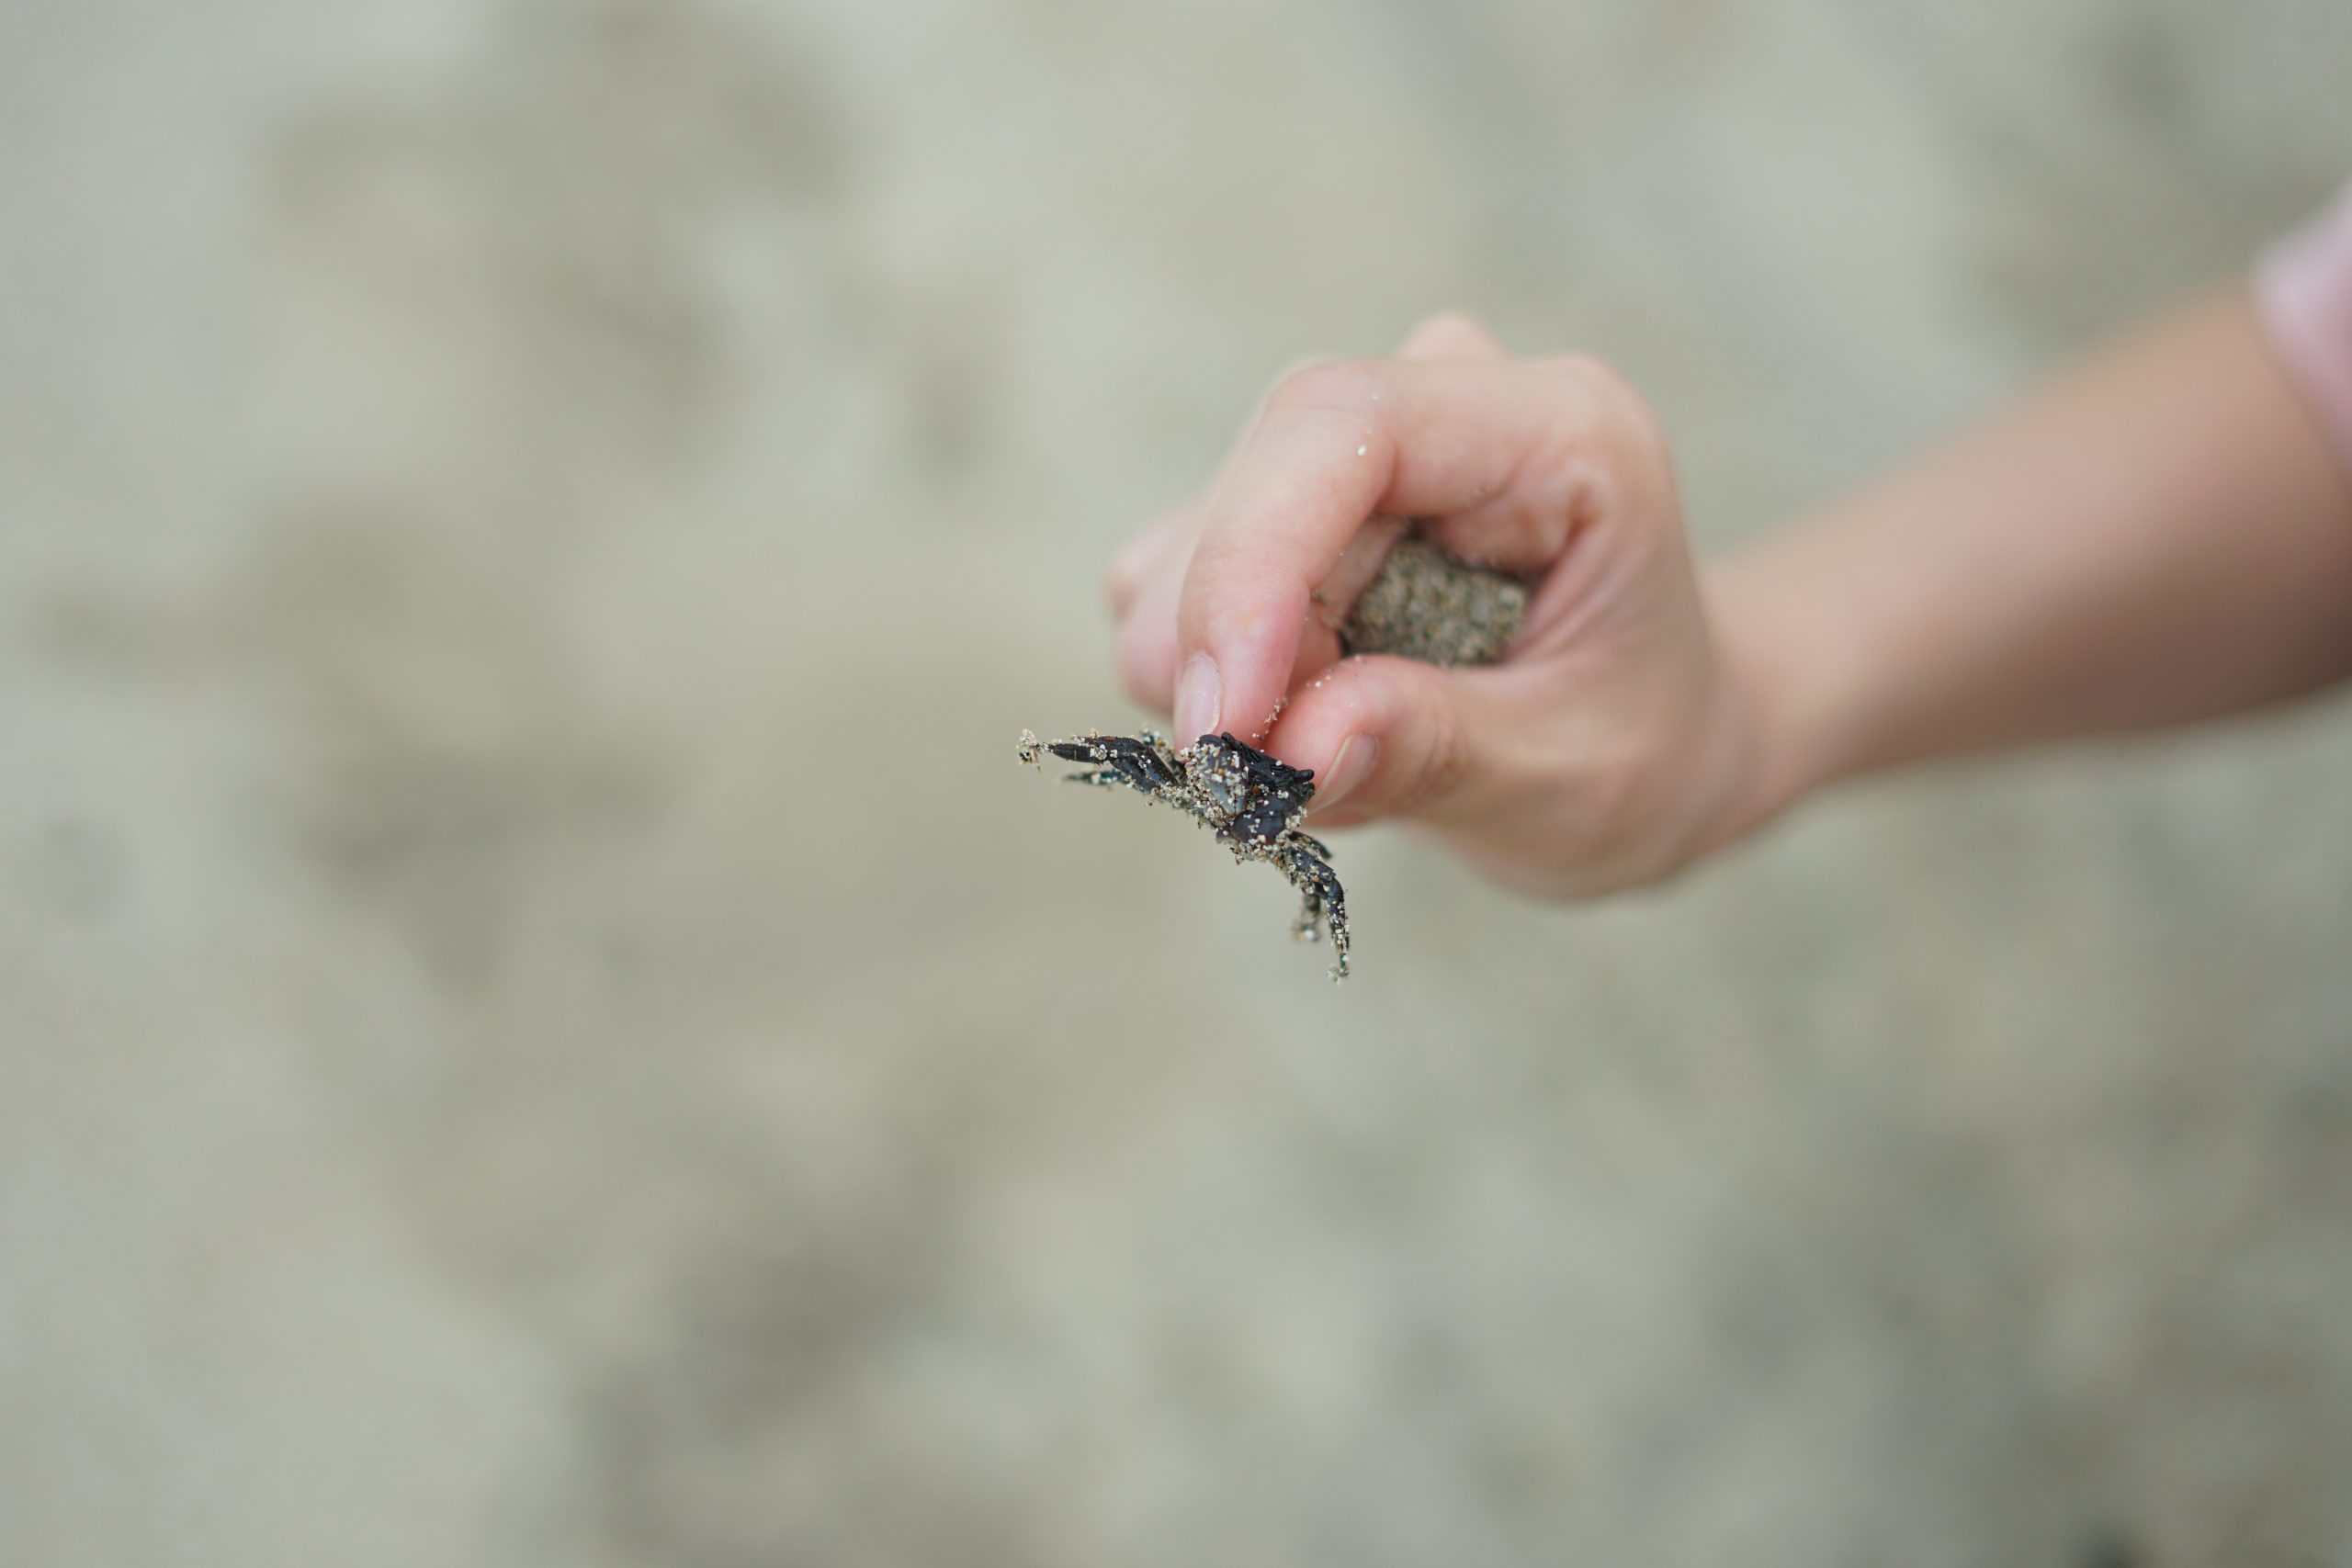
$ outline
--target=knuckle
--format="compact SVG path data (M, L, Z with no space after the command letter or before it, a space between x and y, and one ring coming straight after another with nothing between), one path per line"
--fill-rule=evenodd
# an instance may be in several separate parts
M1144 595L1166 557L1165 530L1157 524L1128 540L1111 558L1102 575L1102 590L1115 617L1124 620Z
M1540 361L1537 368L1555 381L1591 417L1597 429L1629 451L1662 467L1669 446L1666 427L1651 404L1621 372L1607 362L1592 355L1568 355Z
M1102 589L1114 619L1124 619L1148 581L1153 568L1166 550L1182 514L1171 512L1151 520L1122 541L1113 552L1102 575Z
M1287 374L1277 385L1268 400L1269 412L1289 413L1313 412L1363 412L1377 405L1385 386L1386 373L1374 362L1345 362L1310 366Z
M1592 355L1572 354L1549 356L1536 363L1536 369L1573 394L1598 405L1609 406L1640 400L1629 381L1608 362Z
M1450 705L1438 705L1426 720L1426 732L1414 764L1398 783L1392 807L1401 815L1416 814L1438 805L1457 791L1469 774L1472 760L1468 738L1458 716Z
M1148 708L1165 709L1172 705L1175 649L1173 638L1167 631L1147 628L1132 618L1122 629L1117 643L1115 663L1120 684L1129 699Z
M1577 361L1579 373L1600 400L1612 411L1628 419L1645 431L1656 431L1659 423L1650 402L1627 378L1613 366L1597 357L1585 356Z
M1416 325L1411 335L1413 341L1447 344L1482 344L1491 341L1492 335L1479 319L1468 311L1457 309L1447 309L1426 316Z
M1629 388L1616 408L1630 439L1649 452L1655 459L1662 460L1669 446L1668 436L1664 422L1649 400Z
M1612 364L1597 355L1577 354L1567 356L1576 372L1597 389L1612 395L1632 395L1632 385Z

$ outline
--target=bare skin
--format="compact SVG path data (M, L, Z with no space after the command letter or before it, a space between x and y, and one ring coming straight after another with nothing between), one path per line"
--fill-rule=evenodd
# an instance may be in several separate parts
M1206 499L1148 527L1118 556L1109 576L1123 681L1140 702L1175 715L1179 739L1228 728L1318 777L1317 827L1410 818L1497 880L1540 894L1590 895L1661 879L1840 778L1932 758L2192 721L2300 694L2352 674L2352 480L2269 346L2243 288L2192 300L2091 355L1992 421L1857 495L1702 569L1689 549L1664 431L1635 391L1589 359L1514 360L1464 318L1425 322L1394 358L1298 371L1270 393ZM1523 629L1501 665L1448 671L1387 658L1345 660L1309 608L1311 592L1345 594L1381 536L1377 514L1432 517L1455 553L1543 575Z

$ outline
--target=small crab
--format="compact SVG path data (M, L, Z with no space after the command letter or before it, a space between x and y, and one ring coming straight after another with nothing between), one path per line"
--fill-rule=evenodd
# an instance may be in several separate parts
M1021 761L1038 765L1044 753L1094 766L1066 776L1070 781L1107 787L1125 786L1182 809L1212 831L1238 860L1263 861L1279 868L1302 896L1302 909L1293 928L1294 936L1314 942L1329 933L1336 958L1330 976L1337 982L1349 975L1349 931L1342 886L1329 863L1330 850L1298 828L1314 793L1312 771L1291 767L1228 734L1206 735L1179 750L1151 729L1133 738L1095 734L1045 743L1024 729L1018 743Z

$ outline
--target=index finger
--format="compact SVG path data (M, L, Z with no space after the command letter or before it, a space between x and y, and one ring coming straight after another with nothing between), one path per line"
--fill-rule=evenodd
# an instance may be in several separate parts
M1312 595L1367 519L1379 512L1417 517L1480 513L1483 536L1540 541L1548 560L1577 517L1598 509L1623 482L1629 435L1614 376L1589 361L1558 360L1532 364L1387 361L1312 367L1291 377L1274 392L1215 497L1186 574L1178 617L1178 742L1222 728L1248 736L1262 731L1290 682Z

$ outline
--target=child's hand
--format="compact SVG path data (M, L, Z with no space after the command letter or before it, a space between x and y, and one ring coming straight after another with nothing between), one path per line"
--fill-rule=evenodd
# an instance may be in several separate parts
M1511 360L1470 321L1442 317L1419 328L1395 360L1318 367L1290 376L1272 391L1206 501L1149 526L1120 554L1109 575L1123 682L1139 702L1175 713L1178 743L1217 729L1252 739L1289 697L1263 744L1288 762L1316 770L1315 828L1396 816L1422 822L1479 869L1514 886L1558 895L1596 892L1659 879L1760 816L1751 707L1718 651L1687 547L1667 445L1649 407L1611 371L1589 359ZM1498 666L1449 671L1383 656L1343 660L1311 596L1340 608L1374 571L1400 516L1432 520L1439 543L1464 558L1540 576L1521 633Z

